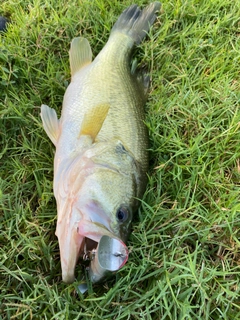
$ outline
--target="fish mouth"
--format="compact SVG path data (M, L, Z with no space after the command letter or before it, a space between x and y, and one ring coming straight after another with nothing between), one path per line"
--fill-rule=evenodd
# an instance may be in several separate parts
M89 278L92 283L98 282L104 278L109 274L118 270L124 266L128 259L128 251L127 247L123 241L119 239L105 235L103 235L98 243L91 241L89 242L90 238L85 240L85 247L86 251L83 256L83 260L90 261L88 268ZM87 250L91 248L91 250Z
M83 219L83 220L75 222L70 230L66 228L67 233L62 233L60 237L60 227L58 230L57 234L59 238L62 273L62 278L65 283L70 283L75 281L75 268L79 260L79 263L86 266L90 281L94 283L104 279L109 274L122 268L128 260L128 250L124 242L116 236L105 226L100 223L89 221Z
M101 280L106 276L111 273L118 270L124 266L128 259L128 251L127 247L123 241L112 233L107 227L99 223L95 222L96 223L91 222L89 225L85 222L82 226L82 228L79 227L78 231L85 235L82 248L82 260L86 263L90 262L87 267L90 281L93 283L97 282ZM95 232L92 231L95 229Z
M124 242L109 231L105 226L94 223L97 227L98 233L96 234L89 234L84 238L81 257L84 262L90 262L87 268L89 272L89 277L92 283L97 282L104 278L108 273L114 272L118 270L124 266L128 259L128 251L127 247ZM86 224L83 225L86 227Z

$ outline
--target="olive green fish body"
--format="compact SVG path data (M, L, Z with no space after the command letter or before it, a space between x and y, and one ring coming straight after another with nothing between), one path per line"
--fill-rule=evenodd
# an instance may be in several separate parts
M83 38L76 38L72 40L70 52L71 82L64 95L62 113L59 121L54 110L45 105L41 106L41 115L45 130L56 147L54 162L54 193L57 203L58 218L56 232L59 242L63 281L68 282L74 281L74 270L79 257L90 260L90 277L93 282L100 280L107 271L119 269L127 260L127 249L124 243L129 232L133 213L139 205L138 200L143 194L146 184L146 172L148 164L148 155L147 151L148 141L147 131L144 122L144 107L148 82L148 78L140 74L130 67L132 49L134 45L140 43L155 20L155 13L160 7L160 3L154 2L141 11L137 5L132 5L123 12L113 27L107 44L93 61L91 49L87 40Z

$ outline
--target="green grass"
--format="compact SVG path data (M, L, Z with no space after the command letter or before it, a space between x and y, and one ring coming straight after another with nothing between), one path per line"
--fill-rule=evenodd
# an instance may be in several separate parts
M140 64L151 70L151 84L149 97L146 107L146 121L150 134L150 158L149 183L138 214L134 221L129 241L130 255L128 264L109 280L95 287L84 296L77 294L77 283L69 285L62 284L58 244L55 236L56 206L52 190L54 148L43 130L39 115L41 103L49 104L60 114L63 95L70 80L68 52L71 39L81 34L88 38L93 49L94 56L100 51L107 39L112 25L124 8L130 5L131 1L84 0L80 1L48 0L1 0L0 15L8 16L12 21L7 33L0 36L0 319L157 319L178 320L197 319L222 319L231 320L240 318L240 283L239 279L240 247L239 237L240 219L240 112L239 108L240 94L239 64L240 60L240 9L236 0L213 0L163 1L163 11L147 39L135 52ZM134 1L142 5L148 1Z

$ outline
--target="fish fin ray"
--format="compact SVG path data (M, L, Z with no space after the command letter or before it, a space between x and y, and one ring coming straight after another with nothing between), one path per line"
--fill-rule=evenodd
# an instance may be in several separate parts
M81 128L79 135L79 137L82 135L87 135L91 136L93 140L95 140L107 116L110 106L109 104L102 104L95 106L91 111L91 112L85 114L83 120Z
M135 60L132 60L131 67L131 74L134 75L137 69L138 64L137 59L133 59Z
M71 74L72 76L79 70L84 66L92 62L92 51L89 43L88 40L82 37L77 37L72 40L70 49L69 54L70 58L70 62Z
M139 84L143 91L145 98L147 98L150 82L150 77L146 70L142 69L135 71L136 75L136 77Z
M56 147L57 142L59 134L59 121L55 110L51 108L46 105L42 105L41 108L41 113L40 113L43 124L44 129L48 136Z
M111 34L117 31L126 34L132 38L136 44L139 44L147 34L151 26L154 22L156 18L155 12L159 11L161 6L160 2L153 2L142 10L135 4L132 5L125 10L123 12L118 19L114 26L113 26Z

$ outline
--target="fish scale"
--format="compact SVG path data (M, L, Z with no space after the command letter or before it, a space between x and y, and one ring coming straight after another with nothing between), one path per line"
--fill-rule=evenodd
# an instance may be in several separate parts
M129 59L126 59L125 63L120 65L123 66L117 70L114 67L114 54L105 59L114 70L112 83L108 89L110 92L110 102L111 108L108 117L103 125L98 137L99 140L113 139L115 137L121 138L124 144L134 155L138 161L144 163L146 156L147 158L146 151L148 141L147 139L146 128L143 122L144 118L143 101L145 99L135 80L133 82L133 77L130 72ZM140 93L136 96L136 91ZM124 110L124 112L120 111Z

